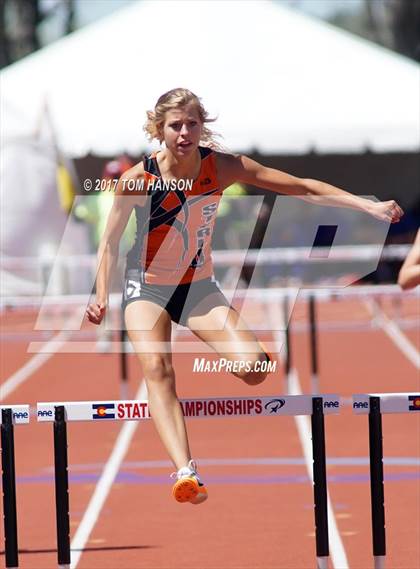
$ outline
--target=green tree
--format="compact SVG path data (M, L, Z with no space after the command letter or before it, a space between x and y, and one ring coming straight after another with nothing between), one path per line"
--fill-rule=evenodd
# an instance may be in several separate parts
M59 11L64 11L62 31L61 36L70 33L74 30L74 0L59 0L47 10L42 10L40 0L0 0L0 67L4 67L37 50L42 47L40 39L39 28L40 24L52 17Z

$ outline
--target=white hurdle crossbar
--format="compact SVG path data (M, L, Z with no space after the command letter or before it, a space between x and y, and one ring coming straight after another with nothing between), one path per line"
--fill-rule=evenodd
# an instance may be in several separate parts
M207 419L224 417L226 418L254 416L297 415L312 415L312 396L308 395L288 396L278 396L248 397L232 397L197 399L180 399L185 418L203 418ZM147 400L123 400L103 401L59 402L37 403L37 418L39 422L55 422L55 407L64 406L65 421L105 421L114 420L118 421L151 419ZM340 405L339 395L322 395L324 414L338 413Z

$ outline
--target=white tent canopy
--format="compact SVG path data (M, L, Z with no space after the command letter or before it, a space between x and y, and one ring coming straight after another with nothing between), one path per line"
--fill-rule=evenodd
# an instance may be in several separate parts
M377 151L415 150L419 148L420 65L347 33L268 1L220 1L180 2L163 0L135 2L97 23L82 29L9 67L1 73L3 136L6 140L33 132L47 99L59 146L71 156L82 156L89 152L99 155L114 155L125 150L135 155L148 146L142 129L146 110L152 108L159 95L173 87L184 86L199 94L210 114L219 116L214 129L223 134L225 145L235 151L256 149L269 153L303 153L315 148L318 152L360 152L367 148Z

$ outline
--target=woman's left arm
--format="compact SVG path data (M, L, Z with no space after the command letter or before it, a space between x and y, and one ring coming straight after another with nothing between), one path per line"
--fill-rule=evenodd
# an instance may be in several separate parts
M419 229L416 236L414 244L400 270L398 278L398 283L402 289L407 290L415 287L420 284L420 229Z
M404 213L399 205L393 200L382 202L375 202L350 193L327 183L312 179L305 179L296 177L276 169L266 167L243 155L225 155L221 157L219 153L218 167L223 173L222 177L231 182L237 181L252 185L278 193L298 197L319 205L326 205L342 207L348 207L366 212L381 220L393 223L398 222Z

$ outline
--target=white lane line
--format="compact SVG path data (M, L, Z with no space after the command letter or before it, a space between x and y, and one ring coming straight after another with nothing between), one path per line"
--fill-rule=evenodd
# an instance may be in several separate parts
M349 569L349 565L343 543L341 539L331 501L329 492L327 492L327 500L329 540L331 560L334 568L339 569ZM311 440L311 428L308 416L294 416L300 441L303 451L308 475L313 483L313 475L312 468L313 460ZM295 369L292 369L289 376L289 395L301 395L302 391L300 385L298 375Z
M344 546L339 532L331 502L329 491L327 489L327 503L329 543L330 555L332 564L335 569L349 569L349 566ZM310 421L307 416L294 416L295 422L303 452L307 473L313 484L313 473L312 469L313 461L312 446L311 442L312 438ZM283 328L285 328L284 320L278 305L274 304L274 310L268 310L268 318L274 331L272 331L277 347L280 359L280 352L279 348L285 343L285 331L276 330L275 322L283 322ZM290 372L287 381L290 395L301 395L302 392L297 372L293 367ZM321 558L317 558L318 563L323 563L325 560Z
M131 421L124 424L118 436L111 454L107 462L83 517L81 522L71 543L72 555L70 569L76 569L82 555L85 546L95 525L125 456L128 450L135 432L140 422L136 421ZM148 399L147 387L145 380L142 380L134 399L139 400ZM175 339L177 331L172 333L172 338Z
M106 464L80 524L71 543L71 549L72 551L70 569L76 568L82 555L85 546L96 523L102 508L107 498L120 468L122 462L128 450L135 432L140 423L136 421L125 422L121 429L114 446L111 454ZM139 400L147 399L147 390L145 381L143 380L140 385L134 399Z
M22 384L45 363L62 347L66 344L71 332L67 331L61 331L45 345L45 352L36 354L25 364L7 379L0 387L0 401L5 399Z
M376 301L364 301L370 313L387 335L415 367L416 369L420 369L420 353L406 335L402 331L400 327L391 319L388 317Z

